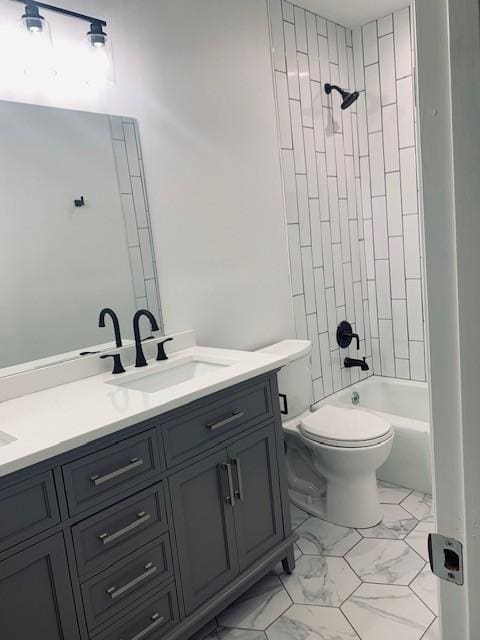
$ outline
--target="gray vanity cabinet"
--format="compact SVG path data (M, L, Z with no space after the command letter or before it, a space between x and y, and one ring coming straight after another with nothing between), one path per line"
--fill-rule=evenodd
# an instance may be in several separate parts
M275 439L275 425L271 424L240 440L227 449L234 480L234 513L237 544L240 570L243 571L281 540L283 536L283 525Z
M292 571L294 535L291 530L286 480L283 439L275 372L270 372L149 419L0 480L0 640L189 640L216 616L281 561Z
M32 638L55 640L77 640L79 637L68 567L62 533L51 537L7 559L0 564L0 605L1 637L10 640L26 640Z
M275 440L275 426L273 423L239 440L225 449L173 475L170 479L170 487L186 612L190 613L280 541L283 536L283 525Z
M185 607L187 614L191 612L235 578L239 571L235 537L234 517L229 495L228 458L225 449L174 474L169 481L173 515L183 589Z

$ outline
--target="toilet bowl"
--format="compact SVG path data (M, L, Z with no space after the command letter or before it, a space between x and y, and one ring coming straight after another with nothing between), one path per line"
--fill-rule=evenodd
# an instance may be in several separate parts
M311 342L290 340L267 347L264 351L279 353L289 356L289 362L279 373L279 389L283 402L283 425L286 447L287 472L290 498L294 504L313 515L342 526L367 529L381 522L383 516L377 488L376 471L387 459L391 451L394 435L390 424L380 417L355 407L349 408L333 406L325 404L312 411L310 364Z

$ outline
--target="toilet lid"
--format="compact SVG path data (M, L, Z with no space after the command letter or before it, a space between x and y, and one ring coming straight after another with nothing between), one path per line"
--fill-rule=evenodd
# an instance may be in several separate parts
M304 418L300 421L300 429L304 436L310 439L327 445L343 447L351 447L372 446L388 439L392 432L391 425L381 417L357 408L347 408L325 405Z

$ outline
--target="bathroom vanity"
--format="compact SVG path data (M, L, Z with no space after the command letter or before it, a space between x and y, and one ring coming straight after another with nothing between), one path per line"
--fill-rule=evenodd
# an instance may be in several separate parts
M199 631L239 595L283 559L286 570L293 570L293 546L284 465L284 451L275 368L166 412L161 406L158 414L0 478L0 616L4 638L55 640L93 639L104 640L186 640ZM40 396L56 391L51 389L32 396Z
M293 568L293 541L289 513L276 372L286 361L282 356L197 347L193 332L164 336L139 126L133 118L69 111L0 101L0 121L5 124L0 153L3 168L8 232L1 237L3 303L0 330L0 637L12 640L189 640L237 597L282 560L287 571ZM168 361L157 363L160 342L168 342ZM127 373L112 375L111 357L123 363ZM28 318L29 330L17 319ZM35 211L31 206L31 193L35 193Z

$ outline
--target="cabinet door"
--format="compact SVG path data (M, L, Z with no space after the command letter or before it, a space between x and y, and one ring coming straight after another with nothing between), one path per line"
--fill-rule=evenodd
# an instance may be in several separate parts
M0 563L0 608L1 636L6 639L29 640L33 638L53 640L77 640L79 636L62 533L50 538Z
M235 490L235 501L234 512L240 570L244 570L280 541L283 536L283 525L275 439L275 425L271 424L240 440L228 448L228 455L230 460Z
M226 451L223 450L173 475L169 480L185 607L188 614L217 592L238 574L238 561L235 543L235 531L226 464Z

